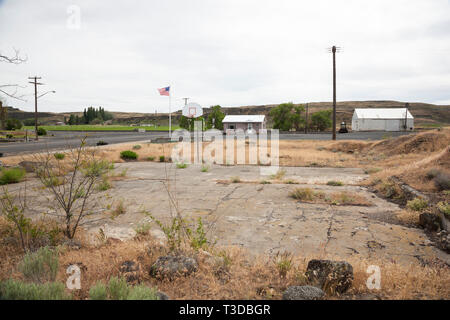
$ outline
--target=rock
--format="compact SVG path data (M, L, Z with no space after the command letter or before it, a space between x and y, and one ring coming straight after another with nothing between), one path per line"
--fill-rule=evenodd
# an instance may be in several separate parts
M351 287L353 280L353 269L351 265L344 261L318 260L314 259L309 261L305 275L311 284L316 285L324 290L327 289L340 294L346 292Z
M154 277L161 278L167 278L172 279L178 276L186 276L198 270L198 264L196 260L190 257L179 255L174 256L170 255L171 256L165 256L159 257L155 263L150 267L150 275Z
M434 214L430 213L421 213L419 217L419 224L425 229L431 231L437 231L441 229L441 221L440 217Z
M170 300L169 296L163 292L159 291L157 293L158 300Z
M43 162L24 161L23 161L19 163L19 166L23 167L27 173L35 172L37 168L38 168L43 165Z
M121 264L120 269L119 267L120 272L130 272L139 271L139 266L136 262L128 260L126 261L125 261Z
M119 268L120 274L125 278L128 283L132 283L134 284L139 282L140 280L140 268L139 264L134 261L127 260L122 263Z
M283 296L283 300L318 300L324 297L325 293L319 288L312 286L290 286L284 291Z
M443 230L438 233L437 234L437 235L439 238L438 244L441 249L448 253L450 253L450 234L445 230Z

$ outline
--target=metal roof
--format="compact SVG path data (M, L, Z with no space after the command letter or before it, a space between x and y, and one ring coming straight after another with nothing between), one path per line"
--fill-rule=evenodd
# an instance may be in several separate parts
M266 115L226 115L224 119L223 118L222 123L249 123L260 122L264 122L265 116Z
M355 108L354 112L359 119L405 119L405 110L407 113L407 119L413 119L413 117L407 108L367 108L363 109L359 108Z

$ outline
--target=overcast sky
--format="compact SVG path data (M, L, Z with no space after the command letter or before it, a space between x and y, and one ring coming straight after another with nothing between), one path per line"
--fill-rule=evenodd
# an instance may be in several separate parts
M26 77L38 75L46 85L39 88L42 92L55 89L57 94L49 94L39 100L40 110L58 112L79 111L88 106L103 106L106 110L133 112L168 112L168 97L159 96L157 88L172 85L172 110L180 109L183 104L182 97L188 97L204 106L218 104L225 106L259 105L285 102L332 101L332 58L326 49L334 44L344 49L337 56L337 100L384 100L417 101L450 105L450 0L364 0L346 1L219 0L112 1L102 0L0 0L0 53L10 55L15 47L28 57L28 61L20 65L0 64L0 84L15 83L28 86L20 91L25 94L33 94L33 89ZM7 103L29 111L35 110L32 95L25 103L8 98Z

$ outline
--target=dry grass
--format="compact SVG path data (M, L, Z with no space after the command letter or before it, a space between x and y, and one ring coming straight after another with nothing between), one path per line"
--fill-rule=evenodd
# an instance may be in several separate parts
M368 206L372 205L367 199L357 194L352 192L348 192L326 193L322 191L316 191L309 188L294 188L289 194L289 196L297 200L310 203L318 203L336 205L347 205Z
M395 214L397 219L403 224L405 225L418 226L419 224L419 218L420 212L405 209L399 211Z
M442 169L444 166L444 172L449 171L450 163L448 155L448 146L450 142L450 129L446 128L440 131L432 130L414 135L408 135L376 142L347 140L341 141L323 141L305 140L291 141L283 140L279 141L280 166L306 166L329 167L358 167L363 168L370 174L378 174L383 175L382 171L388 170L388 173L402 172L416 162L419 169L423 167L429 169L433 163L424 163L424 156L431 159L444 151L447 147L447 154L438 161L429 160L434 163L438 162L436 167ZM171 156L172 149L175 143L157 144L140 141L141 149L136 150L140 161L145 161L149 158L158 159L163 155L168 160ZM120 151L132 149L136 142L124 143L97 147L99 156L114 162L126 162L120 158ZM245 153L245 161L249 164L248 145L244 144L234 144L235 158L225 163L229 165L237 163L236 153ZM15 165L24 160L33 160L31 155L5 157L1 160L7 165ZM428 190L435 190L432 182L423 187ZM209 143L205 142L202 144L206 147ZM224 147L224 157L226 153L226 147ZM191 158L193 162L193 153Z
M325 254L319 257L299 257L286 253L281 257L264 255L252 256L245 249L235 247L215 248L209 252L217 258L212 260L208 254L190 251L185 254L196 257L199 263L199 271L188 277L179 277L172 281L155 279L149 276L148 270L158 257L168 253L166 247L162 246L147 235L126 242L107 240L105 244L96 246L89 245L82 237L83 246L80 250L60 249L59 259L60 265L56 280L64 283L67 278L66 269L69 265L76 264L82 269L82 289L74 292L75 299L87 299L90 287L100 281L106 282L112 277L121 275L119 269L122 262L129 260L137 262L141 269L139 276L141 283L157 288L169 295L173 299L280 299L284 290L291 285L305 285L306 281L304 275L308 261L313 258L340 259L331 255ZM450 299L450 274L448 266L430 263L425 266L416 265L402 265L382 260L360 260L356 258L346 259L354 268L354 283L346 298L358 297L372 292L385 299ZM22 253L12 244L0 246L0 255L2 262L0 269L0 281L11 277L19 280L21 276L17 271L17 266L22 258ZM381 291L371 291L367 289L366 282L369 275L366 271L369 265L378 265L381 269ZM337 299L340 297L328 295L327 299Z

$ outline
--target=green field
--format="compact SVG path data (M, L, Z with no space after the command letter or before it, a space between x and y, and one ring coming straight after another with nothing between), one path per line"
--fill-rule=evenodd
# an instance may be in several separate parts
M169 131L169 126L147 127L130 126L112 125L64 125L58 126L38 126L43 128L48 131L133 131L139 129L143 129L147 131ZM34 130L34 126L26 126L22 129L27 129ZM172 130L180 129L178 125L172 126Z

